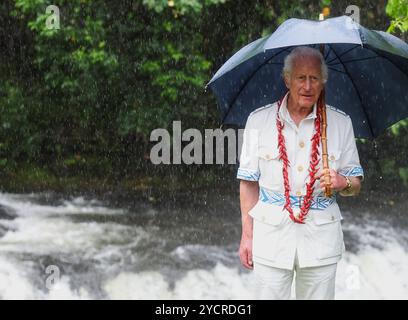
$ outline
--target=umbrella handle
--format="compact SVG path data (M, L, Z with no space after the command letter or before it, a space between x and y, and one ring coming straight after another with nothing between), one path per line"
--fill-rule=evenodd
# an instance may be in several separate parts
M330 186L331 182L330 174L329 169L328 155L327 146L327 117L326 113L325 94L325 88L323 88L321 92L318 100L317 107L321 108L322 122L322 133L321 137L322 145L322 158L324 174L325 186L325 197L332 197L332 190ZM320 43L320 51L324 58L325 45Z
M325 103L325 90L323 89L319 97L318 102L318 107L321 108L322 122L322 131L321 135L322 147L322 158L324 174L325 185L325 197L332 197L332 190L330 186L331 182L330 174L329 170L324 170L329 168L327 142L327 119Z

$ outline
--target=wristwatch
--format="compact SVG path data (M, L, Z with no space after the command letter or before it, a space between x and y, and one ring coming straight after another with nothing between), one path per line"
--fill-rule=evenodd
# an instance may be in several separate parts
M347 184L347 186L341 191L349 191L347 190L351 189L352 185L350 179L346 176L344 176L346 180Z

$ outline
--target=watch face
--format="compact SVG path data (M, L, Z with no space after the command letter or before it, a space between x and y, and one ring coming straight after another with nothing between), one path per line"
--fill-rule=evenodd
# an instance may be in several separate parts
M350 179L347 177L346 176L347 185L346 189L348 189L352 187L352 185Z

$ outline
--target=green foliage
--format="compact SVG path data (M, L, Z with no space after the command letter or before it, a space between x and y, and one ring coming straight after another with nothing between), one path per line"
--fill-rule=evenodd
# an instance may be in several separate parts
M169 128L173 120L183 119L186 124L204 122L203 89L210 76L212 64L203 51L203 42L207 40L201 32L205 15L202 13L227 2L223 0L128 1L118 2L71 0L57 0L52 3L60 9L60 29L48 29L45 24L49 16L46 12L48 0L8 0L0 5L0 20L5 19L16 41L23 41L25 45L18 48L22 61L11 59L16 49L11 47L5 52L0 52L1 65L0 102L3 117L0 129L0 166L8 166L15 161L25 160L46 163L51 159L61 166L78 168L84 164L83 160L95 155L114 161L119 165L130 156L142 162L150 132L157 127ZM21 35L20 28L24 29L24 39L16 39ZM135 140L141 142L135 147L129 147ZM8 38L4 29L4 40ZM216 113L215 104L212 113Z
M408 167L400 167L399 170L399 176L400 176L403 183L406 188L408 188Z
M386 13L393 19L387 31L392 33L397 31L404 32L408 32L408 0L389 0L386 9Z
M39 128L36 123L30 121L36 116L35 101L30 101L25 98L22 90L18 87L8 82L3 82L0 86L0 96L2 97L0 107L0 112L2 116L0 121L1 129L0 158L0 166L12 165L15 160L24 159L37 156L42 140Z
M150 9L152 9L158 13L162 13L166 9L171 9L175 15L181 14L182 15L190 13L200 13L204 6L209 6L226 2L228 0L168 0L143 0L143 4L144 4Z
M330 0L321 0L321 5L324 7L330 7L332 1Z
M60 10L60 29L47 29L46 22L49 17L45 10L51 2L45 0L2 0L0 4L0 42L2 46L0 55L0 170L14 170L19 163L28 164L28 168L42 168L57 175L82 174L106 175L110 172L132 172L146 168L150 132L157 127L171 129L173 120L182 120L182 128L194 127L199 129L219 127L219 121L215 98L203 88L214 73L233 53L249 42L273 32L280 23L291 17L317 19L323 7L329 7L334 15L343 14L348 2L324 0L275 1L271 0L132 0L127 1L79 0L58 0L52 1ZM401 138L393 144L394 134L385 138L383 157L390 173L405 180L408 163L402 159L389 163L389 156L396 147L395 143L407 144L408 127L406 122L401 122L391 130ZM388 1L387 12L395 22L393 31L404 31L407 12L406 1ZM29 179L49 179L43 174L35 173ZM371 11L380 12L385 10L376 6ZM374 21L367 15L368 25ZM364 1L356 1L360 7Z
M394 136L400 136L400 138L407 132L408 128L408 119L404 119L395 124L390 128L391 131Z

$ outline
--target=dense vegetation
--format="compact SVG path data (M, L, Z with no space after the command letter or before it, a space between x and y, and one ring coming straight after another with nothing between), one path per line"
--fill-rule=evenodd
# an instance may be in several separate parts
M3 0L0 4L0 168L3 178L2 185L10 186L10 181L18 181L29 186L41 181L71 177L82 179L111 177L115 181L131 177L195 174L204 170L203 176L211 180L210 170L217 176L226 170L233 176L234 166L191 166L187 169L180 166L165 166L153 167L149 160L149 133L156 128L171 128L172 120L182 120L183 128L194 127L199 129L220 127L215 100L211 93L204 91L204 85L231 54L247 43L271 32L288 17L304 17L316 19L325 7L330 8L330 16L344 15L348 3L344 1L316 0L281 1L265 0L250 1L238 0L129 0L112 1L92 0ZM378 156L388 186L408 186L408 122L402 121L378 139ZM360 9L361 23L369 28L387 30L404 38L408 29L408 0L353 1ZM375 154L371 143L363 140L359 145L368 180L379 175L375 165ZM48 29L46 7L52 3L60 8L60 29Z

